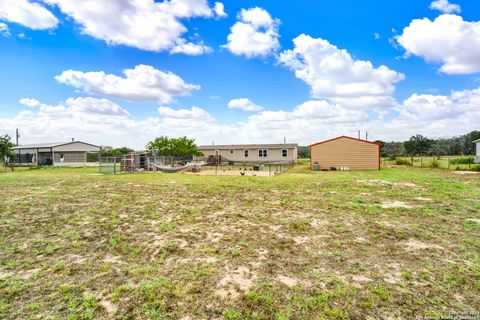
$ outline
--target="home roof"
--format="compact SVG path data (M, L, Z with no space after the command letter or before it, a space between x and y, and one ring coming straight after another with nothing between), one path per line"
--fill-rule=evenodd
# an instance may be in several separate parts
M20 149L28 149L47 148L51 148L70 144L77 143L81 143L101 148L99 146L87 143L80 141L71 141L69 142L54 142L44 143L28 144L16 146L11 149L17 150Z
M294 143L289 143L287 144L248 144L226 145L206 145L200 146L197 148L207 150L228 149L243 149L270 148L293 148L298 147L298 144Z
M343 138L349 139L361 142L377 145L380 145L377 143L366 140L359 139L343 135L344 136L341 136L331 139L315 143L310 145L310 147L321 144L332 141L337 140Z
M478 139L471 142L474 142L472 143L480 142L480 139Z

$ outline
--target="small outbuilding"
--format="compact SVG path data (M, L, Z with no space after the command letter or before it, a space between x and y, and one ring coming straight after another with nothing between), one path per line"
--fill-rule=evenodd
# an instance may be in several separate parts
M20 145L12 148L15 155L15 162L18 163L28 164L49 165L83 165L89 162L97 162L101 147L99 146L79 141L72 141L70 142L44 143Z
M376 143L365 140L358 139L346 136L341 136L336 138L320 142L310 145L311 157L311 170L380 170L380 145Z
M480 139L476 140L475 140L472 142L476 144L476 156L475 161L476 163L480 163Z

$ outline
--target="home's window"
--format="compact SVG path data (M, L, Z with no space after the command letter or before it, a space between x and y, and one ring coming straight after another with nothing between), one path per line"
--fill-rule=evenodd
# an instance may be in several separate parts
M244 150L244 157L249 157L249 150Z
M288 155L288 150L286 149L282 149L282 157L287 157Z
M234 154L234 150L232 149L230 149L229 152L230 154Z
M265 149L260 149L258 154L259 154L259 157L267 157L268 155L268 151Z

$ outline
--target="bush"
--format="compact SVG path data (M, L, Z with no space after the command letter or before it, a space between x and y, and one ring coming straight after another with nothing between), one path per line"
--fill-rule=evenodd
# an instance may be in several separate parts
M476 165L472 167L471 168L472 171L480 172L480 165Z
M431 164L431 167L434 168L440 168L440 162L436 160L433 160Z
M405 159L396 159L394 163L396 165L412 165L411 162Z
M458 158L452 159L450 160L450 164L473 164L474 162L474 158L472 157L468 157L466 158Z

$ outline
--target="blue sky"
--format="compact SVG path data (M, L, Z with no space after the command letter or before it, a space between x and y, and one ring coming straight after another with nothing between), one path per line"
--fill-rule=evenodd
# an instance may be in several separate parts
M0 6L0 134L13 134L16 127L20 129L23 143L43 141L64 141L73 137L93 143L141 148L153 137L165 134L170 136L187 135L202 143L252 143L288 141L308 144L342 134L356 135L357 130L368 131L371 139L402 140L416 133L439 137L463 133L480 128L480 61L480 3L474 0L398 1L301 1L294 4L284 1L236 1L176 0L168 1L138 0L108 0L99 5L93 0L73 0L68 3L58 0L1 0ZM136 75L129 78L124 70L130 70Z

